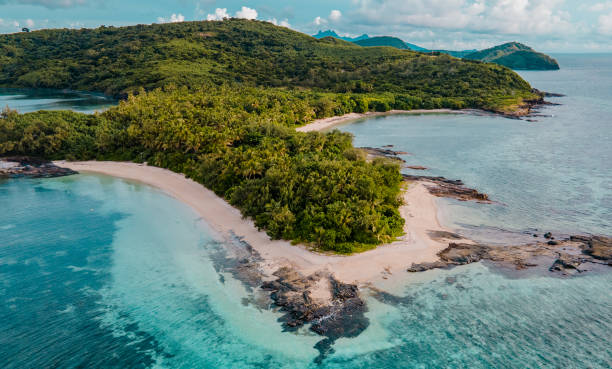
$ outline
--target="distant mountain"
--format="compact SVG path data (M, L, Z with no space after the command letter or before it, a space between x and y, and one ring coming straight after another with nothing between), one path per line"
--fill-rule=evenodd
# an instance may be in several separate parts
M377 46L387 46L394 47L400 49L407 49L415 51L427 51L427 49L421 47L413 44L407 43L400 39L396 37L386 36L380 36L378 37L373 37L365 39L354 41L352 41L358 45L366 47Z
M559 65L556 60L525 45L517 42L512 42L479 51L477 50L465 50L461 51L445 50L430 50L404 41L396 37L388 36L369 37L366 33L356 38L342 37L332 30L326 31L320 31L312 37L318 38L331 37L351 42L364 47L383 46L388 46L400 49L410 50L422 52L438 52L448 54L454 57L493 63L499 64L513 69L522 70L555 70L560 69Z
M431 51L443 53L459 58L463 58L467 55L471 54L478 51L479 50L474 49L472 50L453 51L451 50L431 50Z
M331 30L321 31L321 30L316 34L312 36L315 38L320 39L326 37L333 37L339 39L340 39L351 42L359 41L362 40L367 39L370 37L366 34L364 34L360 36L354 38L348 37L343 37L338 35L335 31Z
M463 57L466 59L478 60L485 62L490 62L502 65L512 69L525 70L556 70L560 69L559 65L556 60L545 54L537 52L533 49L523 44L515 42L511 42L502 45L469 54Z

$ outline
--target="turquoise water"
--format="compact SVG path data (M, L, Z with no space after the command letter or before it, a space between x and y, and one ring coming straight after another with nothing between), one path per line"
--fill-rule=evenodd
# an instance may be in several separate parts
M453 115L391 116L364 120L340 127L341 130L354 133L356 146L374 146L393 145L397 150L412 153L401 156L411 165L422 165L428 167L428 171L405 170L414 174L433 175L462 180L469 186L488 194L497 204L489 205L443 201L443 217L445 223L473 237L488 241L505 241L509 238L520 238L521 233L539 232L612 234L612 55L558 55L562 70L550 72L520 72L533 86L546 91L565 94L565 97L547 99L561 105L543 107L536 122L514 120L493 116ZM500 236L499 229L511 232Z
M33 112L40 110L71 110L86 113L91 113L104 110L116 104L115 100L100 94L65 90L39 89L14 89L0 88L0 110L8 107L21 113Z
M191 209L151 187L103 176L81 175L59 179L6 181L0 183L0 203L11 211L0 213L0 358L3 368L87 367L158 368L314 368L318 352L312 347L320 339L304 329L296 333L283 332L277 320L282 314L254 302L258 293L244 286L218 265L218 261L233 257ZM593 274L571 279L539 277L512 279L479 264L447 271L434 271L408 276L392 290L398 297L382 301L367 296L370 325L358 338L337 340L334 353L319 366L327 368L526 367L608 368L612 363L612 351L609 341L612 328L612 296L609 292L612 274Z
M366 368L612 368L612 273L590 273L569 279L534 274L518 278L480 263L447 271L432 271L402 276L388 286L393 295L376 295L364 290L370 324L359 337L338 339L333 352L319 367L312 361L320 354L312 347L321 339L304 328L296 333L284 332L277 320L281 315L261 299L260 293L237 280L229 270L240 254L237 245L218 242L217 237L191 209L152 187L104 176L82 175L53 179L0 181L0 276L0 368L14 368ZM545 108L537 122L516 121L492 117L456 116L386 117L341 127L356 134L357 145L376 146L391 144L413 154L405 157L410 163L430 166L430 174L463 179L467 184L489 193L500 205L484 205L444 202L446 221L464 232L499 241L500 229L511 231L502 237L518 237L530 228L610 234L610 191L611 57L557 56L564 69L558 72L521 73L537 87L569 96L554 99L564 105ZM586 77L590 87L580 87ZM473 227L485 224L485 232Z

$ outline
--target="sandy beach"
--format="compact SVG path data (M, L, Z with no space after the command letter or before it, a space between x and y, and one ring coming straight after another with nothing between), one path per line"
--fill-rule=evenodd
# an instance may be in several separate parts
M446 247L449 243L429 238L428 231L443 230L438 221L435 199L421 183L410 183L404 193L404 205L399 209L406 222L402 239L366 252L347 256L324 254L310 251L304 245L292 245L287 241L271 240L265 232L258 231L250 219L244 219L238 210L200 184L168 170L140 164L123 162L75 162L57 161L56 165L84 173L97 173L140 182L160 189L193 208L205 222L223 237L230 238L232 232L250 244L265 260L263 267L269 274L285 264L306 275L322 270L331 272L338 279L346 283L368 284L397 273L404 273L412 263L429 262L437 260L436 253Z
M441 109L420 110L392 110L385 112L348 113L349 114L316 120L303 126L296 128L296 131L301 132L321 131L332 128L334 126L346 123L363 118L381 116L404 114L461 114L465 112L461 110Z

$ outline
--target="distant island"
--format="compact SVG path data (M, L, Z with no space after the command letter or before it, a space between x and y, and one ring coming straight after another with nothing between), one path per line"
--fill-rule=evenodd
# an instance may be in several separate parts
M537 52L532 48L520 43L515 42L512 42L469 54L463 57L466 59L476 60L495 63L506 66L512 69L521 70L556 70L560 69L558 62L549 56L542 53Z
M389 46L394 47L400 49L406 49L416 51L428 51L427 49L420 47L416 45L407 43L400 39L396 37L386 36L381 36L379 37L363 38L352 42L358 45L367 47L372 46Z
M517 42L511 42L480 51L476 50L463 50L459 51L445 50L430 50L404 41L399 38L391 36L382 36L370 37L365 34L356 38L345 37L341 37L334 31L328 30L326 31L320 31L312 37L318 38L329 37L333 37L354 43L364 47L387 46L407 50L423 52L436 52L448 54L455 57L499 64L517 70L556 70L560 69L558 62L551 57L542 53L536 51L530 47Z

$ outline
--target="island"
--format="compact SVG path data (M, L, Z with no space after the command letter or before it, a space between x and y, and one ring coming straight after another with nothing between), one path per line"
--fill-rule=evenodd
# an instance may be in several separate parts
M454 57L499 64L515 70L556 70L560 69L558 62L550 56L536 51L530 47L518 42L511 42L478 51L479 50L461 50L457 51L449 50L430 50L414 44L408 43L396 37L390 36L379 36L371 37L365 34L357 38L340 37L336 32L329 30L324 32L321 31L312 37L316 38L331 37L351 42L364 47L378 47L383 46L392 47L403 50L407 50L418 51L428 53L440 53L450 55Z
M506 66L512 69L519 70L556 70L560 69L558 62L549 56L542 53L537 52L529 46L516 42L512 42L501 45L462 56L467 59L476 60L486 62L490 62Z
M266 22L238 19L219 21L190 22L76 30L47 30L0 36L4 48L0 52L0 86L64 88L96 91L123 98L120 104L101 113L85 114L68 111L45 111L23 114L7 109L0 113L0 154L4 177L66 175L76 172L94 172L140 181L161 189L190 206L231 245L239 245L240 261L232 270L239 280L265 291L286 314L282 321L288 330L312 322L311 329L324 337L317 345L323 359L336 339L356 336L367 327L366 306L358 291L375 278L385 278L394 273L449 267L483 259L527 268L534 254L519 245L509 251L523 250L524 254L509 257L486 245L479 245L439 226L435 204L436 195L466 201L490 202L488 195L466 187L459 179L402 175L398 153L388 148L354 148L352 135L332 129L335 124L373 115L437 112L464 114L466 108L514 117L528 114L533 105L543 102L543 95L513 71L500 65L456 58L440 53L425 53L393 48L369 48L329 37L319 39ZM611 265L610 238L587 238L577 235L566 240L541 239L537 246L550 246L546 254L552 271L583 270L582 264ZM577 255L557 257L566 247ZM380 291L382 298L394 298Z

